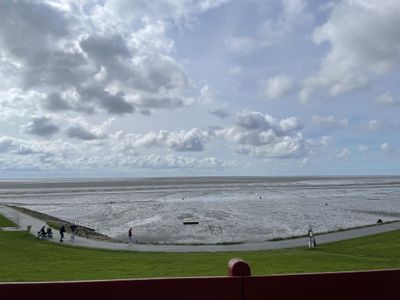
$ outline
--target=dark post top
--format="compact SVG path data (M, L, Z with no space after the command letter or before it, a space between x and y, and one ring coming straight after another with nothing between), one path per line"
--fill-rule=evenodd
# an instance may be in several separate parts
M243 260L239 258L232 258L228 263L228 276L234 277L235 276L251 276L251 270L249 265Z

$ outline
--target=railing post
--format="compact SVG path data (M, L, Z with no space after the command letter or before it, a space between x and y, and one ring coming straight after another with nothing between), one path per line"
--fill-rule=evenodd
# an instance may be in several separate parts
M234 277L235 276L251 276L251 270L249 265L243 260L239 258L232 258L228 263L228 276Z

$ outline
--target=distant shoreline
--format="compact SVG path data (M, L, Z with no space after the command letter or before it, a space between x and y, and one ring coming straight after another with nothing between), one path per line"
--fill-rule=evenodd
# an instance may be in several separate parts
M23 193L27 190L36 192L36 190L45 191L61 191L65 189L72 191L77 191L91 189L106 191L116 189L114 188L123 189L140 188L164 186L172 186L181 185L181 186L217 184L229 185L244 184L266 183L270 184L281 183L298 183L298 187L302 186L301 181L320 181L333 180L344 181L341 185L346 185L345 181L351 180L375 180L390 179L394 181L390 182L379 182L380 185L387 185L400 184L400 175L366 175L346 176L342 175L340 176L224 176L160 177L133 177L129 178L123 177L99 178L51 178L29 179L0 179L0 191L6 193L10 192L15 193Z

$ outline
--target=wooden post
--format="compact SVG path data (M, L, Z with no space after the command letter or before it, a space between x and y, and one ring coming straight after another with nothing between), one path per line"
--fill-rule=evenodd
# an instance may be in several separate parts
M234 277L237 276L251 276L251 270L249 265L243 260L239 258L232 258L228 263L228 276Z

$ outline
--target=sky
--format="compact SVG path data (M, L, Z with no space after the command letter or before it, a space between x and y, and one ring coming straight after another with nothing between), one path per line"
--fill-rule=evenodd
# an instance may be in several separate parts
M345 1L291 0L55 0L2 0L0 4L0 178L198 176L290 176L313 175L400 175L400 83L400 0L349 0Z

